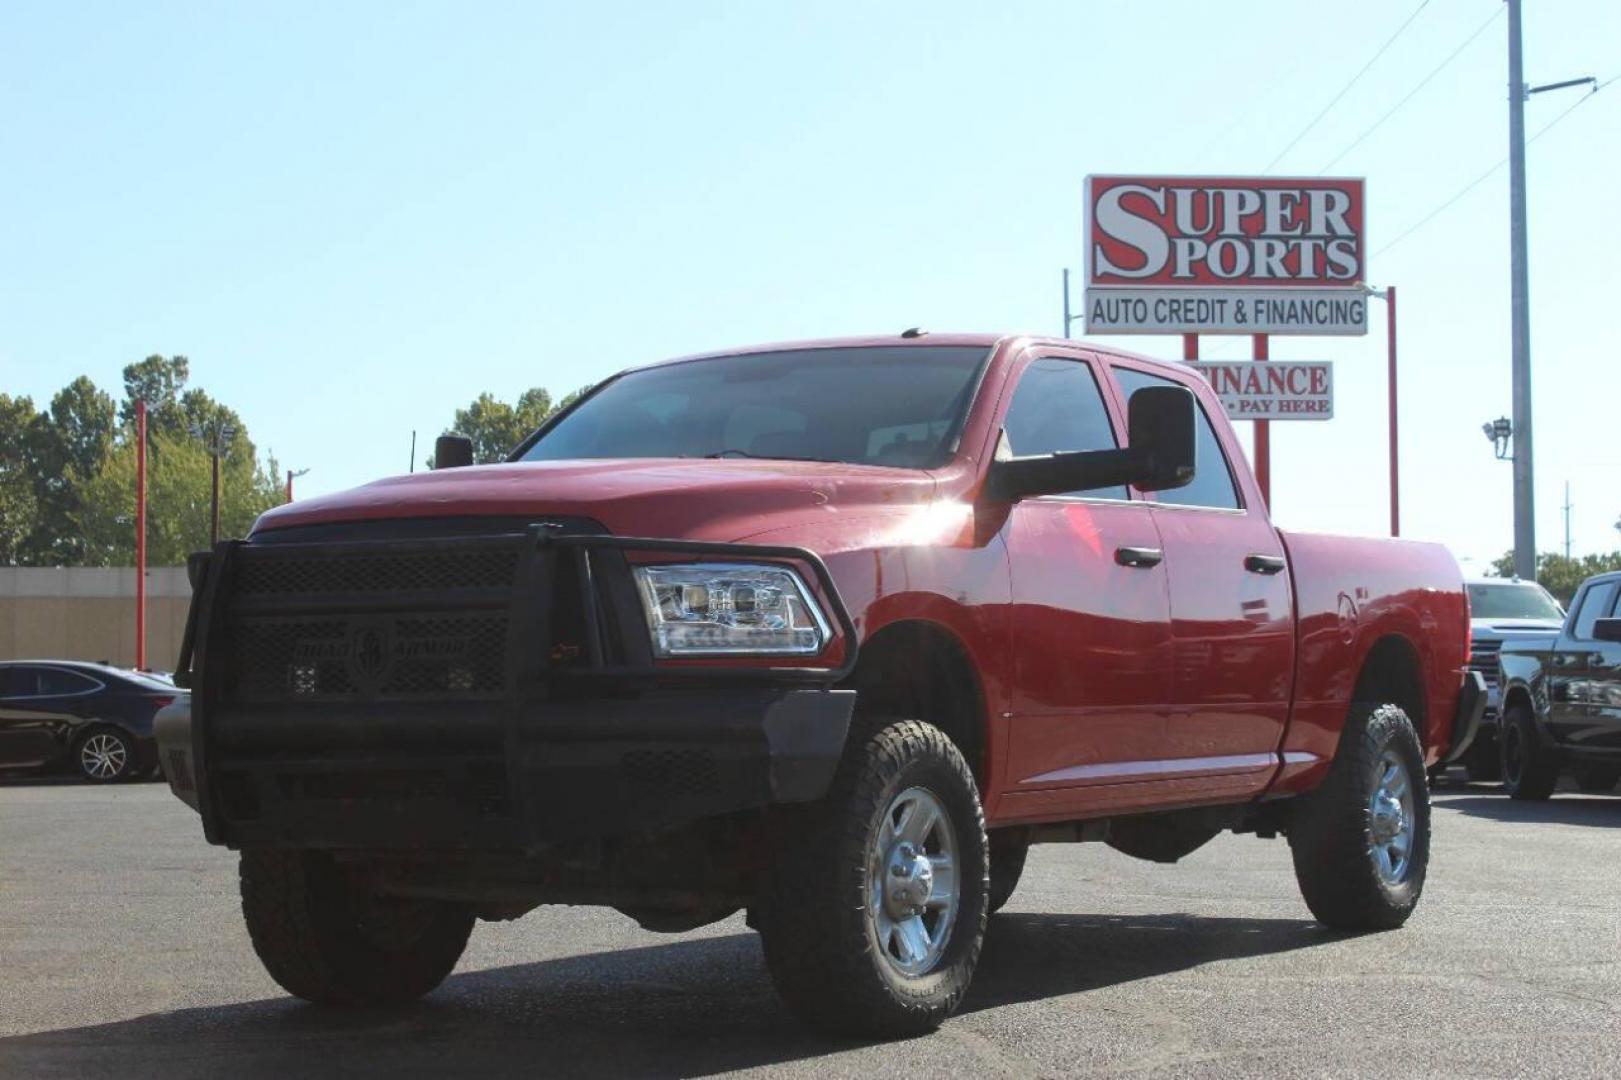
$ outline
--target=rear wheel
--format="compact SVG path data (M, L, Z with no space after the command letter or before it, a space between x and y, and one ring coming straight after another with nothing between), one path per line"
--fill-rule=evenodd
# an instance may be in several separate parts
M1560 762L1557 756L1542 740L1536 728L1528 706L1523 702L1517 702L1505 711L1499 737L1501 752L1502 783L1512 799L1524 801L1542 801L1550 797L1556 787L1560 771Z
M138 760L138 749L133 739L119 729L111 727L95 727L83 734L75 745L74 761L79 774L85 779L94 783L111 783L130 778L143 764Z
M1581 791L1585 793L1604 793L1612 791L1621 777L1621 767L1598 763L1582 763L1573 767L1572 772Z
M768 900L759 914L766 963L781 997L796 1014L817 1028L843 1034L891 1037L931 1031L958 1007L973 977L984 933L988 894L988 856L983 814L971 771L952 741L937 728L916 720L871 727L866 737L854 735L830 791L821 802L779 811Z
M254 948L270 975L288 992L312 1002L340 1006L395 1005L409 1002L431 991L450 973L464 950L474 919L465 907L440 901L393 898L378 895L348 869L323 852L250 850L241 853L240 882L244 916Z
M1319 921L1334 928L1363 930L1390 929L1401 926L1415 909L1425 881L1430 841L1430 809L1422 749L1412 724L1401 707L1393 705L1354 704L1329 773L1319 788L1300 799L1288 835L1298 881L1308 907Z

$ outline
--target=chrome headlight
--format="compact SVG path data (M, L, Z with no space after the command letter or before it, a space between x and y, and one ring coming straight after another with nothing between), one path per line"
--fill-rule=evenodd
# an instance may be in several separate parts
M656 658L714 655L816 655L831 639L826 619L797 572L790 568L756 564L711 563L642 566L635 569Z

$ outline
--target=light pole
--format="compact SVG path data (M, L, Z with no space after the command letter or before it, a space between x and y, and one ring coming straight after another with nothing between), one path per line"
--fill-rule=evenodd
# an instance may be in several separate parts
M211 426L194 422L190 427L191 434L202 442L211 459L211 512L210 545L211 550L218 543L220 519L220 460L226 454L238 431L233 425L216 422Z
M289 503L293 500L293 482L295 478L303 476L309 472L310 468L305 468L298 470L288 470L286 476L285 501Z

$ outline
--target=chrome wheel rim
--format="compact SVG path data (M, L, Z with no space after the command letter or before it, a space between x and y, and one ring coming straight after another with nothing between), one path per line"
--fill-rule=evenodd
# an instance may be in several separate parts
M127 764L128 750L122 739L108 733L96 733L86 739L80 750L81 768L85 775L94 779L110 779L119 775Z
M937 966L948 944L959 909L960 892L957 871L957 844L950 816L935 794L923 788L909 788L893 797L869 844L868 912L878 951L893 970L907 978L925 975Z
M1387 884L1400 884L1408 874L1416 830L1414 807L1414 787L1406 765L1394 750L1386 750L1378 763L1378 776L1369 804L1369 851L1381 879Z

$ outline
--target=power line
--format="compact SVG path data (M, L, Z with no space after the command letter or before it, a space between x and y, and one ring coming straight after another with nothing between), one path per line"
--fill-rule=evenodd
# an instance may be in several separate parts
M1375 257L1386 252L1416 232L1459 201L1505 166L1509 159L1505 156L1477 177L1382 247L1373 253L1371 257ZM1594 85L1593 90L1575 101L1527 139L1526 146L1535 142L1572 113L1590 100L1600 91L1620 79L1621 75L1617 75Z
M1503 13L1503 7L1497 7L1487 19L1390 109L1381 116L1367 129L1324 166L1317 175L1324 174L1370 136L1415 96L1484 32Z
M1312 120L1275 157L1262 172L1269 173L1334 107L1358 82L1413 22L1427 5L1430 0L1421 0L1417 7L1362 67L1334 96Z

